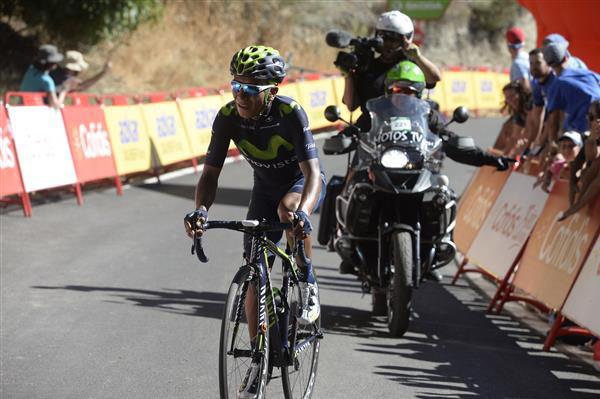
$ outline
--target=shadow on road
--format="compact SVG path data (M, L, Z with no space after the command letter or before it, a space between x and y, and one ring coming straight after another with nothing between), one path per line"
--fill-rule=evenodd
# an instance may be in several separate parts
M222 318L226 294L224 293L206 292L201 292L185 290L167 290L160 291L129 288L84 286L76 285L67 285L63 286L34 286L31 288L49 290L64 290L84 292L98 292L107 293L110 298L119 298L128 302L136 306L155 308L171 313L192 316L206 317L220 319ZM111 302L124 303L120 301L111 300Z
M226 205L230 205L243 207L247 207L250 201L251 194L251 190L225 187L219 187L216 194L215 203ZM166 183L145 184L136 187L157 192L191 200L194 200L195 190L195 185Z

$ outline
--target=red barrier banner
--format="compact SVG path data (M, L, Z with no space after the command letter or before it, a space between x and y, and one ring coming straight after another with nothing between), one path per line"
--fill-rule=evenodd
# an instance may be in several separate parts
M23 193L24 189L16 157L16 152L12 133L4 107L0 105L0 192L0 197Z
M598 309L600 302L600 240L597 238L589 255L565 303L562 313L567 317L575 322L579 325L589 329L596 335L600 337L600 313Z
M116 176L116 170L110 141L103 112L99 106L74 106L70 107L65 107L62 111L66 130L72 154L78 180L81 183Z
M563 304L592 244L600 225L600 197L592 207L587 207L564 221L558 223L558 218L568 207L568 182L559 181L555 185L548 199L523 255L513 283L517 287L523 290L551 308L559 309Z
M480 228L501 191L510 173L506 172L498 172L495 168L488 166L484 166L479 169L466 190L461 197L459 204L454 235L454 240L459 250L464 253L467 253Z
M470 262L475 264L501 279L505 276L521 250L543 210L548 194L539 188L532 189L537 177L529 176L524 174L513 172L507 180L471 246L467 254Z

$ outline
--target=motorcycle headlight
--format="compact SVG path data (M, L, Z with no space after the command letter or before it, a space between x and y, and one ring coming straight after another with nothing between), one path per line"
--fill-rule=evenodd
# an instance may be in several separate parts
M387 168L403 168L408 164L409 160L407 154L403 151L395 148L391 148L384 151L381 157L381 165Z

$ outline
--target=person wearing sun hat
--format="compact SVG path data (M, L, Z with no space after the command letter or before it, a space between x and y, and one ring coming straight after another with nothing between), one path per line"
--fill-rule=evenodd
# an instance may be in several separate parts
M510 70L510 81L520 81L525 88L530 89L530 82L531 78L529 68L529 61L528 54L523 49L525 42L525 36L523 30L517 27L512 27L506 31L506 37L507 47L512 59Z
M66 92L61 92L58 94L55 82L49 72L56 68L57 64L63 60L64 56L57 50L56 46L49 44L45 44L40 46L36 55L32 63L27 70L22 80L19 91L26 92L43 92L48 94L48 104L54 108L60 108L62 106Z
M86 80L81 80L78 75L88 69L89 65L85 60L82 53L74 50L67 51L63 60L57 68L53 70L50 74L54 80L56 85L60 90L65 88L64 86L67 81L70 83L70 91L82 91L90 87L94 84L107 73L111 66L110 62L106 63L101 71L92 77Z

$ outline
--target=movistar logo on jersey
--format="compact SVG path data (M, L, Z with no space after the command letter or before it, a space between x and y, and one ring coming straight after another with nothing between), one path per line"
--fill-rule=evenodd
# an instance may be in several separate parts
M240 140L237 145L241 152L242 152L247 156L263 160L272 160L277 157L279 148L282 146L288 150L292 150L294 146L279 135L273 135L269 140L267 148L263 150L257 147L245 139Z

